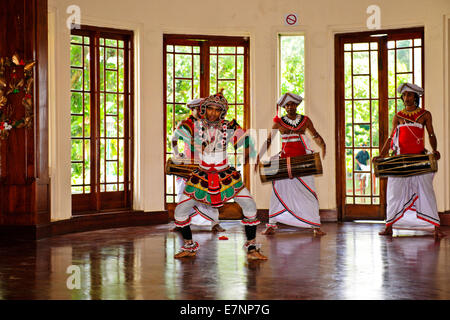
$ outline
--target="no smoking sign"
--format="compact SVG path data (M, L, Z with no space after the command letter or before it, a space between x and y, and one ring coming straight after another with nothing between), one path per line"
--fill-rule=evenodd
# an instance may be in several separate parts
M285 25L292 26L298 25L298 15L293 13L291 13L286 15L285 16L285 20L284 18Z

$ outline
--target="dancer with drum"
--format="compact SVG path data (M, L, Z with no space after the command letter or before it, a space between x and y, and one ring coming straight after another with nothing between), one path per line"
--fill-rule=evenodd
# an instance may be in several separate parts
M314 235L323 235L327 234L320 229L319 202L315 191L314 176L305 176L276 180L272 182L273 185L269 213L269 221L263 233L265 235L270 235L274 234L278 223L304 228L309 228L313 231ZM300 156L313 153L310 147L309 140L305 133L309 131L314 141L322 149L322 157L325 157L326 149L326 145L323 139L315 129L313 123L309 117L297 113L297 107L302 102L303 98L299 95L292 93L286 93L281 96L277 103L277 113L279 107L285 108L287 114L281 118L277 115L274 119L272 130L276 130L275 135L280 132L282 140L282 150L279 156L281 158L286 158ZM255 171L257 169L260 159L265 153L271 144L273 138L271 131L266 141L262 146L256 161Z
M219 208L227 201L233 199L242 209L244 217L241 221L244 227L247 240L244 246L247 250L247 260L268 260L261 252L256 242L256 231L258 223L256 204L242 180L240 173L233 167L229 165L227 157L227 145L231 142L236 149L242 145L246 148L250 148L250 137L234 120L230 121L224 119L228 109L228 102L221 92L207 98L201 103L200 112L201 118L195 127L194 136L195 144L201 146L200 162L199 168L193 171L186 183L184 192L175 209L175 223L180 229L184 242L180 252L176 254L175 258L191 257L196 255L198 248L198 243L193 241L190 226L190 215L194 206L202 203L215 208ZM246 153L246 162L249 154Z
M440 222L433 185L434 172L406 177L388 177L387 192L387 213L385 229L378 234L393 236L392 227L413 229L434 228L434 238L439 239L446 235L440 230ZM385 158L391 147L395 155L408 154L425 154L424 132L426 127L432 151L437 161L441 156L437 150L437 140L433 129L431 113L419 106L420 98L424 91L421 87L411 83L403 83L398 89L405 107L393 117L393 128L390 136L386 141L380 152L379 156L372 159L376 162L380 158Z
M189 101L186 106L191 110L190 116L186 119L181 121L174 132L172 138L172 147L176 161L189 163L198 160L199 152L196 152L193 139L195 122L200 118L199 111L201 103L203 99L199 98ZM200 203L194 207L190 216L191 218L191 224L201 226L208 225L212 225L211 232L222 232L227 231L219 224L219 212L217 208L213 208L204 204ZM177 196L176 200L178 203L183 194L185 187L186 179L178 176L177 175L175 189L176 187ZM184 153L180 154L178 148L178 140L182 140L184 143ZM170 231L180 231L180 227L175 227Z

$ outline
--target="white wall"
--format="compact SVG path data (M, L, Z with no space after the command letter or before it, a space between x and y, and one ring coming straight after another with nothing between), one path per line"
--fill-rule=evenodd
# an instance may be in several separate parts
M70 188L70 152L66 153L70 148L69 33L66 27L67 7L75 4L81 8L81 23L134 30L136 35L136 138L136 181L135 208L147 211L156 211L164 209L163 141L162 84L162 37L164 33L250 36L251 49L251 119L252 129L270 128L277 97L277 33L305 33L306 84L305 82L307 113L327 143L327 158L323 161L324 175L315 179L321 209L336 209L335 158L334 59L334 33L367 31L366 21L369 16L366 12L368 5L377 4L381 10L381 29L388 29L425 26L425 86L427 98L427 109L432 112L440 150L444 157L439 164L439 171L435 179L435 185L439 211L450 210L449 169L449 149L443 142L449 134L448 98L449 85L444 86L444 62L448 70L448 43L446 14L450 13L450 1L444 0L423 1L415 0L382 0L376 1L354 0L343 1L325 0L308 1L304 0L230 0L226 1L212 0L141 0L121 2L101 0L49 0L49 9L54 12L55 64L55 98L57 103L51 140L52 150L57 152L52 159L52 166L57 166L58 170L52 170L52 189L65 190ZM62 198L52 202L52 219L70 218L70 190L57 195ZM260 209L269 208L270 186L261 186L258 176L252 176L251 188ZM300 20L299 26L284 26L284 16L289 13L298 13Z

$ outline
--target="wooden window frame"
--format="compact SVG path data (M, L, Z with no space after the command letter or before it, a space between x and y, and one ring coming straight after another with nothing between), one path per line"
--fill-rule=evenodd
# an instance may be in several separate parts
M380 37L378 42L379 86L378 96L379 98L379 117L380 121L379 132L379 149L381 149L389 134L389 121L381 121L382 115L389 116L389 107L388 102L390 98L388 91L388 51L387 42L394 40L402 40L406 38L413 38L419 35L421 37L422 57L421 62L422 86L424 89L425 69L424 62L425 50L424 27L416 27L418 28L395 29L381 30L340 34L335 34L335 105L336 155L336 196L338 215L338 221L353 220L355 216L359 219L385 219L386 197L386 189L387 183L386 179L380 179L379 193L380 201L376 208L366 208L365 216L359 215L357 207L350 207L346 208L345 197L346 170L344 160L342 166L339 159L345 159L345 85L344 56L340 49L344 47L344 43L351 41L369 42L374 40L370 36L385 34L385 36ZM422 96L422 106L425 106L425 100Z
M244 128L248 128L250 124L250 82L249 73L250 67L249 63L250 51L250 46L248 37L218 36L190 35L188 34L164 34L163 39L163 102L164 124L163 128L164 146L164 166L167 156L167 103L167 73L166 69L167 63L167 45L179 45L200 46L200 97L210 96L209 72L204 71L210 69L210 56L216 53L209 53L209 47L220 46L218 47L229 46L240 46L244 47L244 93L243 108L244 112L243 119L243 123L238 123ZM164 197L165 209L171 213L177 203L167 203L167 196L176 195L167 193L167 182L165 177L164 182ZM250 168L248 162L244 166L243 182L249 186L250 178ZM236 102L236 105L241 104ZM229 204L225 204L227 207Z
M90 170L90 181L91 193L72 194L72 215L127 210L132 210L134 141L133 137L134 101L134 35L133 31L82 25L79 29L73 29L70 35L85 36L89 37L90 57L90 86L89 90L90 98ZM106 47L106 43L100 46L99 39L102 38L124 41L124 55L123 111L124 115L123 126L123 137L115 136L116 140L123 140L125 155L123 159L124 175L123 182L117 178L117 186L123 183L123 191L106 191L106 182L100 182L100 139L106 139L106 137L100 137L100 95L106 96L106 86L100 92L100 67L99 63L100 47ZM105 191L101 191L100 186L105 184ZM123 93L116 90L117 96ZM107 161L105 157L105 167ZM102 79L106 83L105 78ZM119 155L117 161L119 163Z

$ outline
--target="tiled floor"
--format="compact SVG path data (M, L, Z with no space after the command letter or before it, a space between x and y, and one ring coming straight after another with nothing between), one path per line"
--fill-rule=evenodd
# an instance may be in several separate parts
M269 257L269 261L247 263L243 246L245 235L239 221L222 221L227 232L215 234L193 227L194 240L199 241L200 247L197 257L184 260L175 260L173 256L178 250L182 242L179 234L168 231L173 225L122 228L72 234L19 244L0 244L0 299L130 299L167 300L195 299L234 300L259 299L358 300L421 299L450 300L450 227L442 228L449 236L437 242L429 235L404 233L392 238L377 235L384 225L373 223L324 223L322 229L328 234L318 238L308 231L284 227L274 236L261 236L262 224L258 229L258 239L263 253ZM227 236L229 240L218 240L221 235Z

